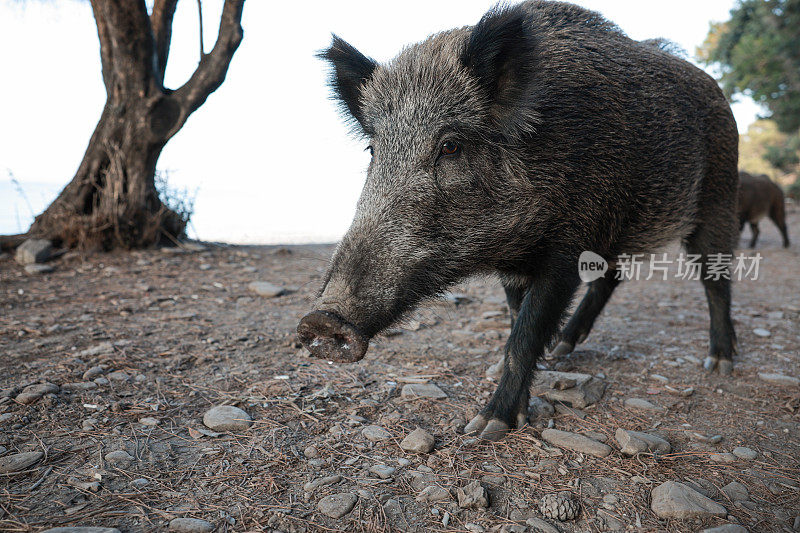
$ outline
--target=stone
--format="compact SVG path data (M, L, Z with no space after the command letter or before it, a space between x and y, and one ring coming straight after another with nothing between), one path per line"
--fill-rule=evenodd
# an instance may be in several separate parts
M427 398L440 399L447 398L447 394L437 386L435 384L427 383L409 383L404 385L401 391L401 398Z
M727 511L724 507L680 482L668 481L651 490L651 509L659 518L671 519L705 518L713 516L723 517L727 516Z
M406 452L417 453L430 453L434 448L435 440L433 436L422 428L417 428L406 436L400 443L400 448Z
M464 528L471 533L481 533L485 532L485 528L481 525L469 522L464 524Z
M469 509L487 508L489 504L488 494L485 488L481 485L479 481L474 480L462 488L458 488L456 492L459 507Z
M421 502L435 502L449 500L452 498L451 493L446 489L438 485L429 485L422 490L416 497L416 501Z
M713 453L709 455L709 459L714 462L721 463L731 463L736 461L736 456L730 453Z
M375 425L368 425L363 428L361 432L364 437L368 440L372 442L380 442L388 440L392 438L392 434L388 432L385 428Z
M35 451L37 452L24 452L0 457L0 474L11 473L22 471L33 465L44 456L43 452Z
M47 264L41 264L36 263L32 264L25 265L24 270L29 274L33 275L50 273L54 271L54 266Z
M774 385L795 387L800 386L800 379L790 376L774 373L759 373L758 375L760 379Z
M726 524L712 528L708 528L701 530L701 533L748 533L748 530L744 527L740 525L736 524Z
M555 414L555 410L552 404L538 396L532 396L529 401L528 412L529 420L533 421L550 418Z
M42 533L120 533L118 528L112 527L105 527L83 526L68 526L66 527L52 527L41 532Z
M169 522L169 531L180 533L209 533L213 532L215 528L213 524L205 520L193 518L175 518Z
M89 381L94 379L102 375L105 371L105 366L101 365L97 365L99 366L94 366L86 370L82 376L84 380Z
M747 447L740 447L733 448L732 453L740 459L745 460L754 460L758 456L757 452Z
M58 386L47 382L39 383L27 386L16 396L15 401L21 404L26 405L30 404L36 401L46 394L51 393L56 393L60 390Z
M129 465L134 459L127 451L123 450L116 450L118 451L113 451L106 454L105 459L107 462L113 466L117 466L122 467Z
M722 487L720 490L723 494L733 501L745 501L749 500L749 492L744 484L734 481Z
M350 493L340 493L327 496L323 498L318 502L317 509L323 514L331 518L338 519L349 513L353 509L358 499L357 495Z
M561 533L559 529L545 520L536 517L532 517L527 519L525 523L532 528L534 533Z
M39 239L28 239L18 246L15 253L15 260L22 265L27 265L37 263L43 263L51 258L53 249L52 244L49 240Z
M597 457L606 457L613 451L611 447L582 435L553 429L546 429L542 431L542 438L549 443L557 446L581 453L583 453Z
M248 284L248 289L262 297L271 298L282 296L287 293L287 290L283 287L278 286L269 282L263 281L254 281Z
M648 401L643 399L637 398L629 398L624 401L624 406L629 409L642 411L655 412L661 412L665 410L663 408Z
M303 451L304 456L307 458L311 459L319 457L319 451L317 447L313 445L308 445Z
M389 479L396 472L396 468L383 464L379 464L371 467L370 472L376 475L382 479Z
M85 391L94 389L98 387L96 383L92 381L87 381L85 382L79 382L65 383L61 385L61 390L72 391Z
M407 523L403 514L402 507L400 501L390 497L383 505L383 511L390 523L396 526Z
M252 419L248 413L241 409L230 405L220 405L212 408L205 413L203 417L203 423L209 428L215 431L235 431L248 429L252 423Z
M549 401L566 403L576 408L584 408L597 402L602 396L606 387L605 381L589 374L543 370L536 373L533 385L532 395L537 396L543 395ZM555 387L564 387L568 385L573 385L560 390Z
M755 328L754 327L753 332L756 336L763 337L768 337L772 334L771 333L770 331L764 328Z
M156 426L160 423L159 420L153 417L144 417L139 419L139 423L146 426L150 426L152 427Z
M615 432L615 437L620 447L621 452L627 455L635 455L638 453L668 453L672 450L669 442L658 436L636 431L627 430L620 428Z
M327 477L318 478L305 484L303 488L305 492L313 492L318 488L322 486L333 485L331 484L339 483L342 479L342 475L332 475Z

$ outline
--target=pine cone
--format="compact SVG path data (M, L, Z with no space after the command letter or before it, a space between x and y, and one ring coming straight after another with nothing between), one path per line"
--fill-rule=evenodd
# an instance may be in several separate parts
M572 494L568 491L563 491L558 493L545 495L540 502L540 511L545 517L562 521L572 520L578 516L580 512L580 506L578 502L572 498Z

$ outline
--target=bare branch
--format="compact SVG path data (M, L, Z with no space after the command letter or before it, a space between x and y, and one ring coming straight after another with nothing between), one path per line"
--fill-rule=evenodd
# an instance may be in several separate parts
M162 82L164 77L168 59L171 42L173 20L178 0L155 0L150 18L155 46L156 53L157 69L159 75Z
M181 87L175 91L174 95L181 103L184 109L184 120L191 113L202 105L210 94L216 90L223 82L233 56L243 37L241 22L244 0L225 0L223 8L217 40L211 52L203 55L197 68L189 80Z
M199 34L200 56L201 58L205 55L204 50L204 40L203 25L202 4L202 0L197 0L198 13L199 23Z
M103 79L106 87L107 94L111 95L112 85L112 76L113 66L111 36L108 27L108 23L102 8L102 0L92 0L91 4L97 28L100 45L101 65Z

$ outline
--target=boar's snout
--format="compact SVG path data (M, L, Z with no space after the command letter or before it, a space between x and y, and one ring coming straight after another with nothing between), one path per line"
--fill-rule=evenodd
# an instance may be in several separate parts
M363 358L369 345L369 339L354 326L336 314L328 311L318 310L310 313L302 318L297 328L299 339L314 357L340 362L354 362Z

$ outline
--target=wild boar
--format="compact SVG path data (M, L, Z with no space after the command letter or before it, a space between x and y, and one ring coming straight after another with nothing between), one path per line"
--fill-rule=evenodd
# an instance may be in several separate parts
M785 217L785 199L782 189L765 175L752 175L744 171L739 172L740 185L738 199L739 229L740 233L744 228L745 222L748 222L751 230L750 248L755 248L759 233L758 222L767 215L772 220L781 232L784 248L788 248L790 244Z
M407 48L387 64L379 64L337 36L321 55L333 66L331 84L343 110L373 156L351 226L335 251L314 308L298 325L298 337L314 356L337 361L357 361L365 355L370 339L413 309L419 302L474 274L496 274L504 284L514 323L505 347L504 372L490 401L464 430L494 440L525 421L532 373L547 344L555 335L579 285L578 258L582 251L593 251L611 262L621 254L645 253L676 239L705 260L711 254L731 254L736 237L737 130L730 108L716 82L706 73L652 41L636 42L599 14L564 2L531 1L491 10L474 26L442 32ZM730 279L702 276L710 311L710 348L705 367L730 374L736 339L730 316ZM618 282L612 270L593 283L561 335L560 353L570 350L599 314Z

